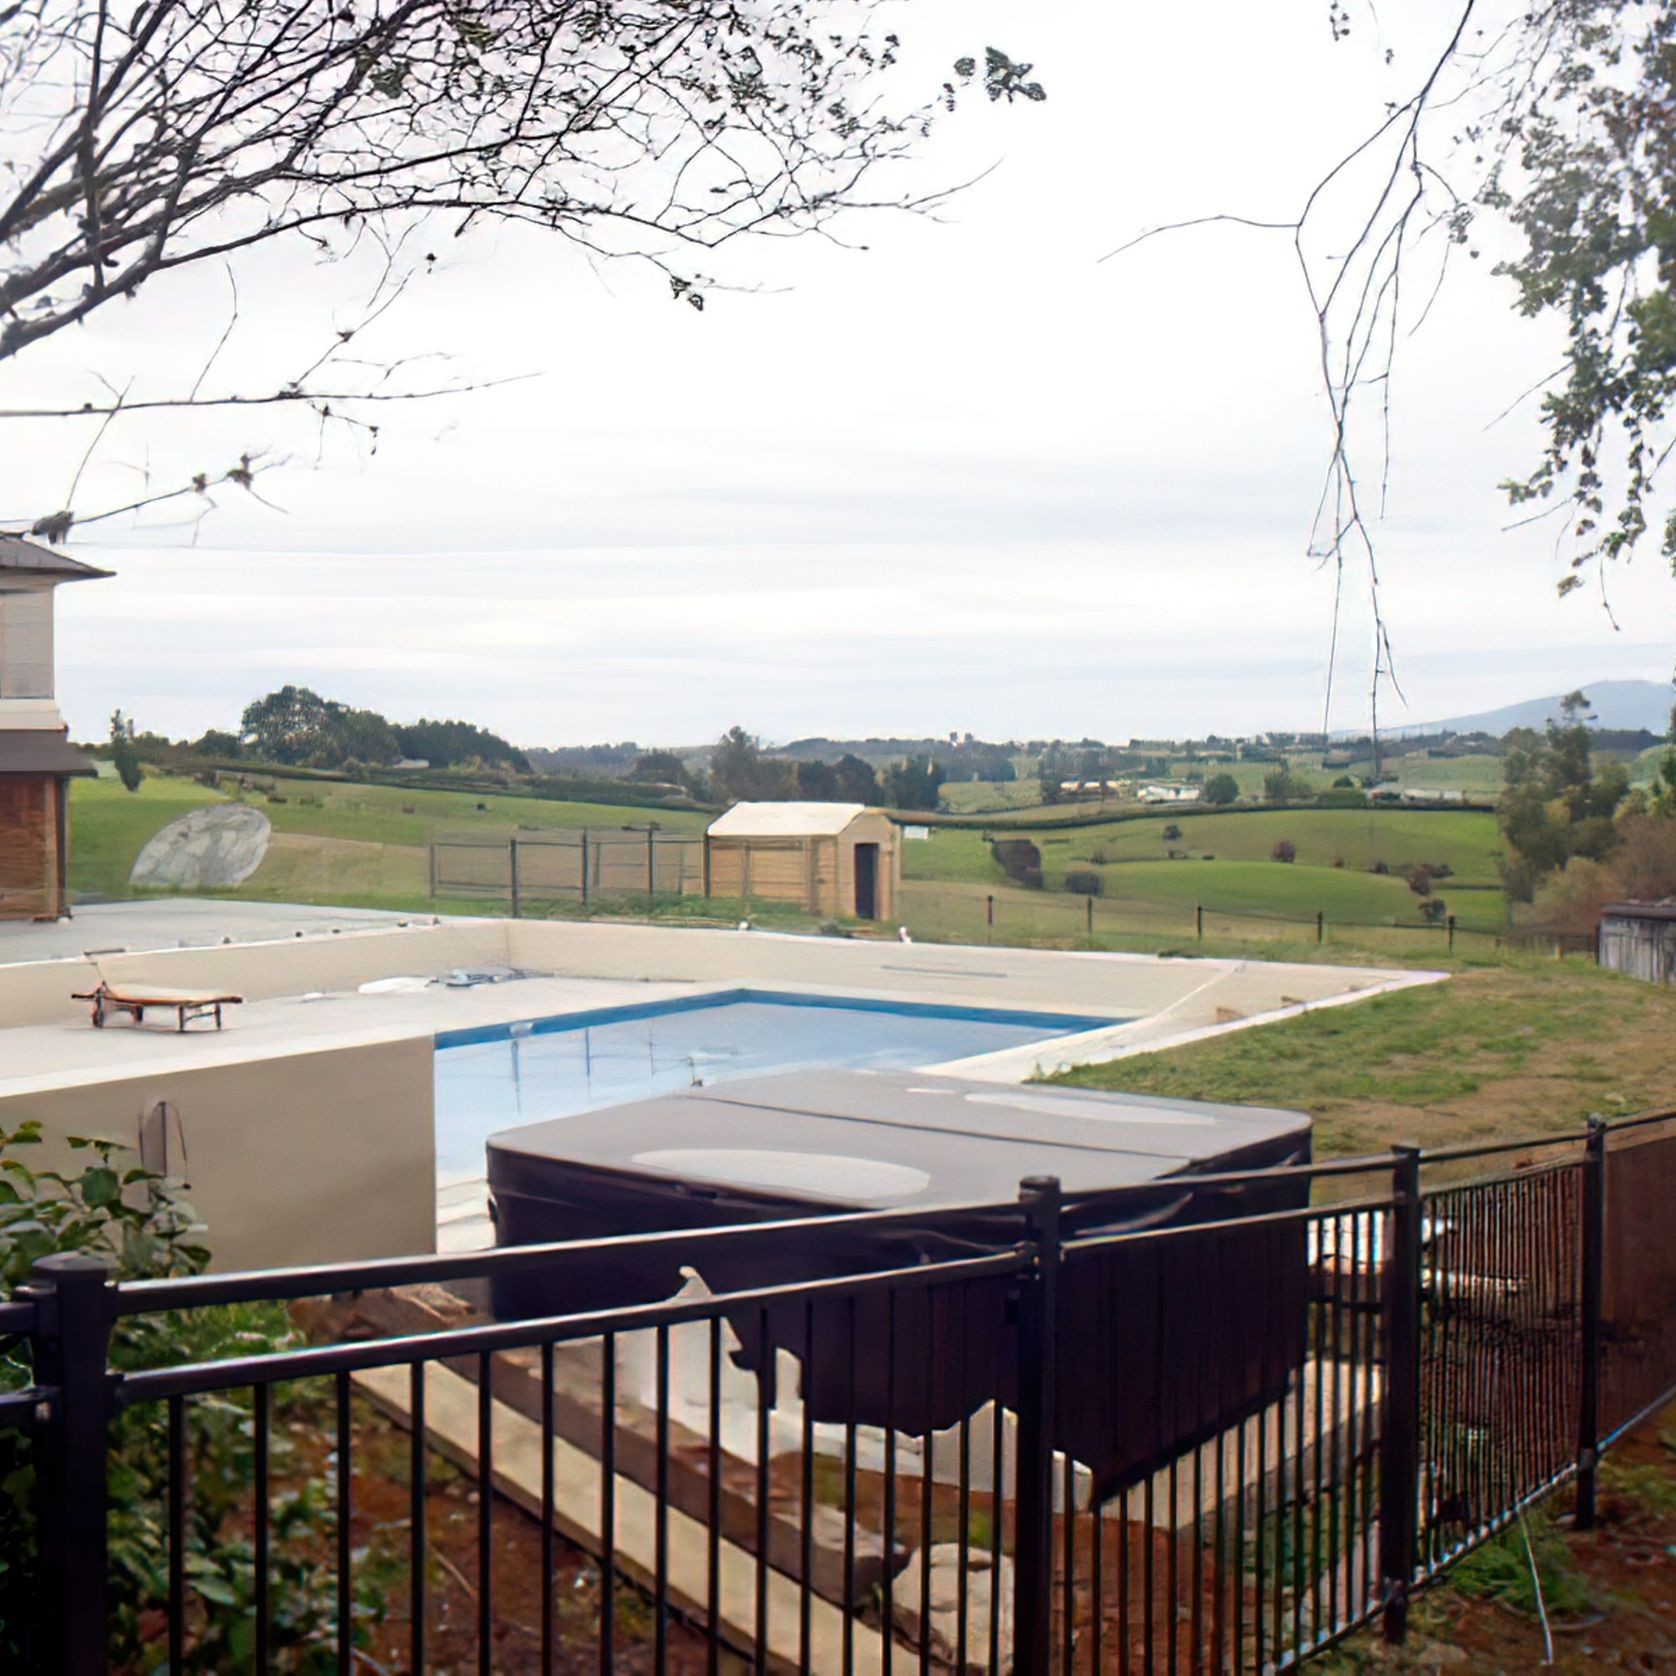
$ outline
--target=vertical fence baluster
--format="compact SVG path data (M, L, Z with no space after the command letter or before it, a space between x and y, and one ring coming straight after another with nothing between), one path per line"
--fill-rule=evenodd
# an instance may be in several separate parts
M599 1676L613 1676L615 1657L616 1489L616 1334L607 1331L601 1343L600 1524L601 1532L599 1630Z
M706 1669L710 1676L718 1676L721 1654L720 1625L720 1581L722 1418L722 1316L711 1315L708 1324L708 1407L709 1429L707 1448L706 1610L707 1624Z
M540 1356L542 1416L538 1435L542 1452L540 1559L542 1589L540 1622L542 1672L552 1668L554 1649L554 1539L553 1533L555 1490L553 1421L554 1399L554 1344L548 1340L541 1345Z
M352 1472L351 1382L348 1372L340 1372L335 1376L336 1442L336 1549L337 1595L336 1654L340 1676L349 1676L353 1665L354 1626L352 1560Z
M1415 1533L1418 1496L1417 1412L1419 1393L1419 1328L1421 1272L1421 1222L1420 1153L1414 1147L1398 1147L1392 1175L1393 1201L1383 1283L1383 1420L1380 1468L1380 1560L1383 1597L1383 1627L1387 1642L1399 1643L1405 1634L1408 1598L1415 1568Z
M656 1389L654 1495L653 1669L662 1672L667 1661L669 1528L668 1512L669 1472L670 1330L666 1322L655 1327L655 1383Z
M770 1418L774 1402L777 1352L771 1332L769 1313L765 1305L758 1310L759 1343L761 1348L756 1387L755 1621L754 1625L755 1667L761 1673L769 1669L769 1568L768 1563L770 1480L769 1468Z
M811 1407L806 1399L801 1405L801 1478L802 1522L800 1537L799 1644L799 1669L804 1672L810 1668L812 1655L812 1590L814 1495L814 1424ZM805 1303L803 1344L805 1348L805 1366L810 1365L816 1340L815 1319L815 1303L812 1298Z
M46 1666L73 1676L101 1676L106 1669L106 1599L107 1581L106 1456L110 1403L106 1365L111 1325L109 1268L102 1260L83 1254L56 1254L38 1260L19 1296L33 1299L38 1313L33 1348L35 1382L53 1394L49 1420L34 1435L35 1485L44 1617L42 1637Z
M1591 1116L1581 1179L1582 1195L1580 1238L1580 1379L1577 1439L1576 1529L1591 1529L1595 1523L1599 1426L1599 1400L1605 1233L1607 1128L1600 1118Z
M185 1398L174 1396L167 1401L168 1453L167 1501L168 1544L168 1637L170 1670L184 1669L185 1636L186 1463L185 1459L186 1429Z
M426 1363L411 1363L409 1397L410 1419L410 1597L411 1603L410 1660L413 1676L422 1676L426 1666L427 1568L428 1563L427 1528Z
M1060 1183L1055 1176L1032 1176L1021 1182L1020 1199L1026 1215L1026 1235L1035 1247L1035 1270L1025 1278L1019 1327L1019 1402L1015 1505L1015 1607L1016 1665L1020 1670L1048 1672L1052 1657L1053 1500L1052 1471L1055 1388L1057 1282L1060 1263Z
M253 1537L255 1668L264 1672L268 1667L270 1597L269 1586L270 1484L270 1386L260 1383L253 1389Z

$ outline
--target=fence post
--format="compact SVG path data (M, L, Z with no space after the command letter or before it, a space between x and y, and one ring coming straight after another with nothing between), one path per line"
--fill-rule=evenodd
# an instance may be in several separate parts
M1196 939L1202 942L1204 934L1204 909L1202 904L1196 904L1195 912L1196 930Z
M1456 916L1452 913L1446 916L1447 948L1449 952L1453 952L1455 946Z
M1599 1427L1598 1415L1599 1399L1604 1254L1607 1125L1598 1115L1591 1115L1582 1171L1580 1310L1581 1353L1574 1528L1589 1530L1595 1525Z
M72 1676L102 1676L107 1668L107 1436L110 1408L106 1360L112 1321L107 1263L86 1254L56 1254L37 1261L24 1292L36 1302L38 1326L34 1339L35 1379L50 1399L50 1419L36 1435L36 1493L45 1656L42 1667Z
M1324 910L1318 910L1316 917L1317 944L1324 943L1325 919Z
M587 906L589 899L589 853L588 830L585 826L581 831L580 868L580 900L583 907Z
M1094 898L1090 896L1085 899L1085 906L1086 932L1089 938L1093 938L1094 928Z
M1420 1380L1421 1199L1419 1149L1409 1146L1394 1147L1391 1213L1382 1281L1382 1373L1384 1417L1380 1456L1379 1538L1384 1637L1390 1643L1401 1643L1405 1632L1409 1593L1416 1565L1418 1487L1418 1440Z
M995 899L993 894L986 894L986 930L992 930L994 923Z
M519 875L518 840L513 837L508 839L510 904L511 917L520 917L520 882Z
M649 824L647 831L647 893L650 905L655 898L656 892L655 848L655 827Z
M1053 1576L1053 1423L1055 1407L1056 1298L1060 1251L1061 1183L1056 1176L1030 1176L1020 1183L1020 1202L1026 1216L1026 1237L1035 1249L1035 1266L1024 1282L1018 1333L1018 1402L1015 1477L1014 1584L1015 1639L1014 1669L1042 1673L1051 1669Z
M428 847L428 873L429 895L433 901L437 893L437 845L433 840Z
M712 894L711 883L712 879L711 864L711 839L707 829L702 838L702 858L703 894L707 900Z

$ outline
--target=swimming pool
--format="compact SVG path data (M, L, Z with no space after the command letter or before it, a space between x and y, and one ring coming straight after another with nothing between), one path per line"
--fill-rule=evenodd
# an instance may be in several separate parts
M1109 1018L808 996L740 989L675 1001L568 1014L520 1023L441 1033L436 1037L435 1074L437 1169L442 1181L476 1178L485 1172L484 1140L497 1130L620 1104L687 1086L810 1067L913 1068L1023 1045L1118 1022Z

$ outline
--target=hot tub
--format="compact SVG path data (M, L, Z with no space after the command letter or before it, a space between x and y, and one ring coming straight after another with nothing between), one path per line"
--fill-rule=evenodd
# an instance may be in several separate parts
M493 1293L497 1314L525 1318L654 1301L674 1294L688 1265L716 1292L734 1292L1006 1248L1019 1240L1018 1187L1023 1176L1056 1175L1065 1189L1067 1237L1175 1226L1303 1207L1308 1179L1281 1175L1243 1188L1188 1190L1192 1175L1273 1168L1309 1160L1311 1120L1300 1112L977 1082L910 1072L809 1072L692 1090L498 1133L488 1140L488 1175L498 1244L515 1245L814 1217L813 1225L763 1237L567 1254L540 1270L499 1277ZM1302 1351L1305 1317L1303 1225L1287 1220L1177 1241L1117 1242L1068 1260L1059 1285L1061 1344L1074 1345L1078 1379L1061 1381L1055 1441L1110 1488L1133 1479L1278 1395ZM919 1289L862 1301L856 1364L835 1334L809 1334L801 1300L729 1311L747 1368L762 1360L764 1334L803 1361L802 1398L815 1419L893 1423L908 1433L944 1428L993 1398L1014 1405L1018 1359L993 1292L1017 1286L1011 1277L939 1292ZM905 1350L921 1344L951 1310L969 1351L958 1367L924 1368L918 1354L871 1354L894 1330ZM822 1227L832 1214L885 1209L918 1212L881 1228ZM1151 1183L1155 1188L1101 1201L1088 1195Z

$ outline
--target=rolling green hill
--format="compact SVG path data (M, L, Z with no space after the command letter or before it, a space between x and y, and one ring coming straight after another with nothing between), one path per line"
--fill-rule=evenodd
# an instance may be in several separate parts
M266 859L252 877L230 894L302 902L419 905L427 891L426 847L435 840L468 836L499 844L520 831L605 830L657 821L664 831L701 833L709 817L703 811L654 809L458 791L410 790L393 786L278 778L254 773L245 800L268 816L275 834ZM98 779L74 781L71 803L71 884L82 895L123 895L139 849L162 827L196 807L227 800L237 782L224 780L225 793L186 779L148 773L137 793L128 793L114 776L102 773Z

